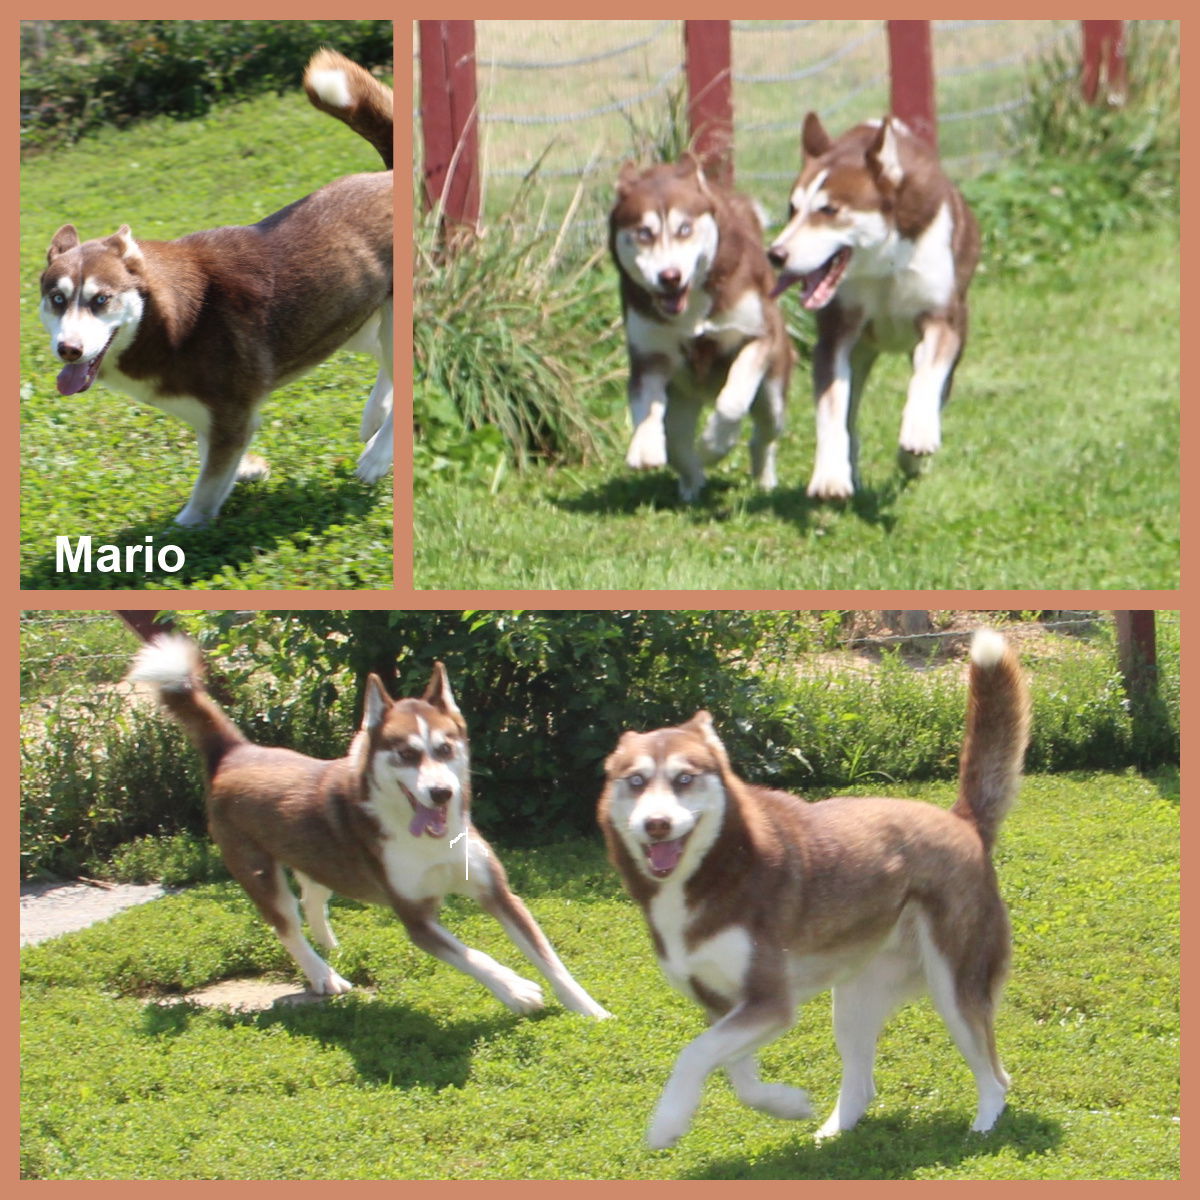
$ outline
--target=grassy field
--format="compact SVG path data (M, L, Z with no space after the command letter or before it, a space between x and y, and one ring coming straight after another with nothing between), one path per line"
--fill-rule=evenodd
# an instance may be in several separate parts
M655 964L645 929L593 839L504 854L510 875L577 978L617 1019L596 1025L553 1005L534 1020L512 1016L472 981L413 949L388 913L335 901L333 919L343 944L333 961L361 990L334 1001L251 1014L201 1008L179 994L228 976L292 971L281 949L233 884L208 884L22 953L22 1172L36 1178L769 1178L1152 1179L1178 1176L1178 789L1169 778L1092 774L1030 777L1000 839L997 868L1014 923L1016 961L998 1020L998 1045L1014 1081L1009 1107L990 1136L967 1132L975 1103L969 1074L927 1001L902 1010L884 1033L877 1072L879 1098L856 1130L818 1147L813 1120L787 1124L739 1106L724 1079L711 1079L691 1133L671 1152L649 1152L641 1141L650 1112L679 1048L702 1027L699 1010L669 989ZM806 1085L821 1116L834 1100L839 1073L825 997L804 1007L797 1028L763 1052L763 1078ZM444 916L453 932L511 966L518 957L494 924L466 903L454 901ZM946 806L953 784L894 789Z
M972 288L972 336L944 420L943 447L922 479L909 483L895 464L895 445L909 366L900 356L881 360L868 386L860 419L862 491L849 505L813 504L805 495L814 444L806 371L792 380L789 431L781 444L778 490L767 496L750 486L743 449L715 470L703 501L691 509L677 504L674 477L665 471L636 476L624 468L620 448L598 465L495 476L491 471L421 474L415 498L415 580L421 588L1174 588L1178 581L1178 233L1169 226L1111 236L1066 259L992 277L985 270ZM627 435L622 386L613 385L610 422L621 440ZM615 278L610 336L619 340ZM1110 286L1112 281L1131 279L1137 287Z
M112 131L21 165L21 354L22 444L21 583L24 588L384 588L392 586L392 476L372 486L354 479L360 414L376 374L375 363L360 355L340 354L270 398L254 446L272 465L268 480L237 486L212 529L186 532L170 523L190 494L198 469L194 435L186 426L99 384L80 396L62 397L54 387L58 365L37 315L38 280L52 232L69 219L85 238L106 234L129 222L136 238L167 239L218 225L251 223L341 174L380 168L374 150L339 123L315 111L299 91L228 106L199 121L156 120L126 132ZM55 562L55 537L87 535L98 544L181 546L187 563L178 574L58 574Z

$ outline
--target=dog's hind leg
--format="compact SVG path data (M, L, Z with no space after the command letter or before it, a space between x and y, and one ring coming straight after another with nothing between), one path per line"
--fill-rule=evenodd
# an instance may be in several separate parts
M859 1121L875 1094L873 1071L878 1037L887 1019L895 1009L922 990L921 963L912 945L881 951L856 977L833 988L833 1011L835 1039L842 1061L842 1079L836 1104L816 1135L819 1140L850 1129Z
M222 838L219 827L214 826L213 833L230 873L243 887L263 917L273 928L282 944L306 976L312 991L319 994L339 994L351 991L353 986L329 966L313 949L301 932L300 911L295 897L288 886L283 867L269 855L238 834Z
M910 381L899 435L899 462L910 475L920 470L923 460L940 448L940 416L954 368L961 352L963 338L948 319L927 319L921 332L921 339L912 354L913 374Z
M1010 1080L1000 1063L995 1044L993 1023L994 1003L991 977L1001 969L998 963L995 971L972 969L969 976L958 977L952 965L937 947L927 923L918 923L922 963L933 1002L974 1076L978 1094L977 1112L971 1130L984 1133L992 1128L1003 1110Z
M339 943L329 923L327 904L333 891L293 868L293 873L301 893L301 905L312 935L317 942L327 951L335 949Z

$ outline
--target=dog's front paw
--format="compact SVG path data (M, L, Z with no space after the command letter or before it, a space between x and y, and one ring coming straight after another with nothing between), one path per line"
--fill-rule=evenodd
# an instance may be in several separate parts
M544 999L541 987L536 983L505 969L504 974L495 981L494 991L498 998L509 1008L516 1013L525 1014L541 1010L544 1006Z
M174 519L174 524L187 528L203 528L209 524L214 514L205 511L195 507L189 502Z
M692 1113L660 1102L647 1131L646 1142L649 1148L657 1150L667 1149L675 1145L688 1130Z
M266 460L257 454L245 454L240 461L236 477L239 482L263 480L270 476L270 467Z
M754 1108L782 1119L804 1119L812 1116L813 1112L809 1097L804 1089L781 1084L760 1084L752 1100L748 1100Z
M353 985L331 968L327 967L325 972L310 979L310 990L319 995L336 995L345 994L353 990Z
M706 465L710 465L725 457L736 445L740 431L741 420L727 420L717 412L713 412L708 419L700 440L700 449L702 458Z
M375 483L384 476L392 465L392 447L391 442L377 435L360 455L355 472L356 477L364 483Z
M666 465L667 461L665 430L662 420L658 418L650 418L642 423L635 431L626 455L626 465L635 470L657 469Z
M824 500L846 500L853 496L854 490L851 467L848 463L831 466L818 464L815 468L806 492L810 498Z

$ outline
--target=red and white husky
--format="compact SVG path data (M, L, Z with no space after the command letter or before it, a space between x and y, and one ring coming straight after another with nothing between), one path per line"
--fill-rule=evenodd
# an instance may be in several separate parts
M840 499L852 496L856 482L856 410L874 359L882 351L912 352L913 369L898 440L901 465L910 473L940 447L940 411L946 401L967 334L967 289L979 257L979 229L963 198L942 171L933 151L896 118L858 126L832 141L814 113L807 114L803 128L804 166L791 192L788 222L767 253L780 272L776 295L799 281L805 307L816 312L818 338L812 364L816 411L816 457L808 492L813 498Z
M785 1119L813 1115L803 1089L760 1081L755 1053L794 1024L796 1007L820 991L833 987L835 1039L844 1064L840 1095L818 1138L854 1127L874 1095L873 1066L878 1035L892 1010L927 989L976 1079L978 1104L973 1130L990 1130L1003 1109L1009 1081L996 1052L992 1020L1010 957L1010 928L990 857L998 828L1017 791L1028 733L1029 700L1017 658L1000 635L983 629L972 643L967 728L961 759L958 800L950 810L899 798L837 798L815 803L746 783L735 775L707 712L677 728L623 735L610 758L598 815L611 858L648 921L654 949L670 984L705 1007L711 1026L681 1051L647 1133L651 1147L669 1147L688 1130L708 1073L723 1067L742 1102Z
M621 300L630 365L628 392L633 428L626 464L641 471L670 464L678 474L681 499L696 500L705 484L704 465L717 462L734 448L747 413L755 425L750 445L751 473L760 487L776 486L776 442L782 429L792 353L780 311L771 296L774 278L763 248L761 225L750 201L709 181L697 160L688 154L678 163L641 170L628 163L621 171L610 221L610 249L620 277ZM705 402L716 405L696 446L696 424Z
M313 936L327 951L337 945L326 914L331 893L393 908L415 945L480 981L510 1009L523 1014L543 1007L541 987L453 937L435 918L444 896L451 893L471 896L498 921L515 944L543 974L565 1007L598 1019L610 1015L573 980L521 900L510 891L500 859L471 824L469 756L465 724L441 663L435 664L427 690L420 699L391 700L376 675L369 676L362 725L345 758L328 761L250 743L206 692L198 650L186 637L160 636L137 654L130 678L152 685L162 705L183 725L203 760L208 784L209 829L232 876L240 883L319 994L347 993L352 985L329 966L302 935L299 908L284 876L287 867L299 885L303 910Z
M387 171L343 177L251 226L225 227L191 234L171 242L136 241L127 224L110 236L82 242L73 224L63 225L52 238L41 280L41 314L54 353L64 364L56 383L64 396L84 392L98 379L188 423L197 435L201 471L188 502L175 519L182 526L200 526L214 519L236 480L265 478L269 468L262 458L245 452L261 421L260 408L271 391L307 372L341 348L364 351L380 361L379 373L363 415L359 434L367 444L358 461L357 476L371 483L389 471L393 452L392 92L360 67L331 50L321 50L310 60L303 83L313 105L345 122L378 149Z

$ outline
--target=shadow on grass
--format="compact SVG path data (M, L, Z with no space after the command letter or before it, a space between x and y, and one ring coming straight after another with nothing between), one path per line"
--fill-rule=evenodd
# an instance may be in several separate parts
M317 535L327 528L361 519L377 506L380 487L390 487L390 476L380 484L367 485L350 476L335 480L275 481L235 487L217 520L207 529L186 529L171 523L177 509L106 533L91 529L93 570L61 573L57 569L54 538L65 530L46 535L47 552L22 573L20 586L24 589L146 589L168 582L173 586L186 586L208 579L223 568L240 568L302 531ZM101 545L118 545L124 558L125 548L179 546L186 559L181 571L141 570L145 555L137 553L134 573L97 571L96 561ZM311 587L336 586L316 579L278 580L275 587ZM71 534L73 545L79 536Z
M850 512L862 522L891 532L898 520L892 509L913 480L899 471L878 486L861 486L849 502L818 501L808 497L804 485L765 492L756 490L746 495L750 483L727 476L710 479L697 503L687 504L679 499L674 476L667 472L621 474L575 495L555 497L552 503L566 511L588 514L634 515L646 509L677 510L693 524L725 523L741 510L753 514L768 512L806 532L812 524L814 516L826 510Z
M479 1040L490 1040L524 1020L537 1019L504 1012L485 1020L451 1020L439 1019L401 1004L353 996L304 1004L277 1005L264 1012L221 1011L222 1018L231 1027L264 1029L281 1028L293 1036L312 1039L327 1047L336 1047L349 1054L362 1080L397 1088L462 1086L468 1081L474 1049ZM143 1015L144 1034L151 1037L181 1036L195 1018L208 1011L186 1001L168 1005L148 1004Z
M854 1130L820 1143L799 1130L793 1142L773 1153L750 1160L738 1154L713 1160L687 1177L716 1179L904 1179L930 1167L951 1167L984 1157L1003 1148L1023 1159L1045 1154L1060 1145L1064 1131L1058 1122L1029 1113L1008 1109L988 1135L969 1132L962 1112L931 1115L915 1120L902 1114L877 1118L865 1117Z

